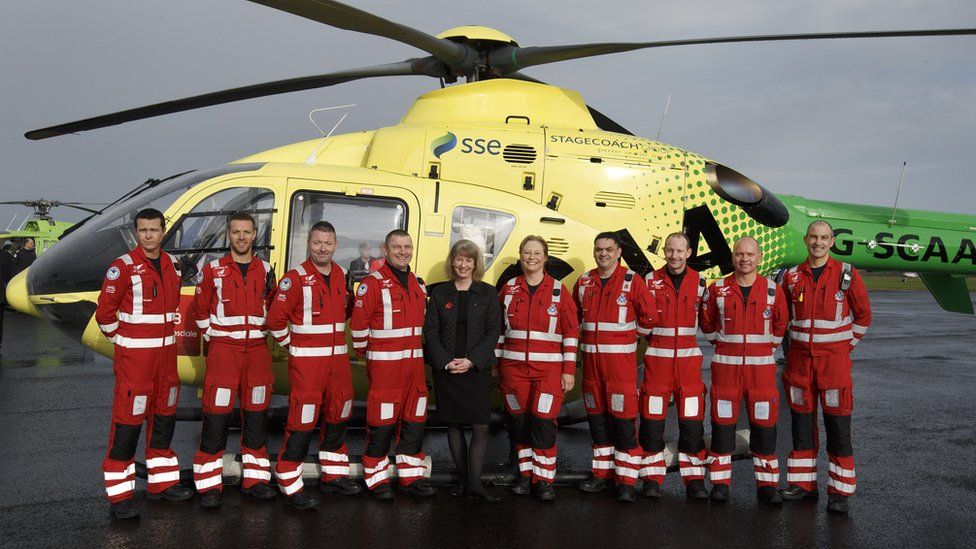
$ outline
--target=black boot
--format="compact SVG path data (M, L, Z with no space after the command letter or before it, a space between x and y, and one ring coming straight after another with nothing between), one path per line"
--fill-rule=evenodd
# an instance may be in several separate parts
M254 498L260 500L270 500L275 498L276 494L274 490L266 483L258 483L248 488L242 488L242 492L249 495Z
M309 495L303 490L293 495L288 498L288 503L298 510L304 511L313 509L320 503L317 499Z
M686 496L688 500L705 500L709 499L709 494L705 487L704 482L700 480L693 480L695 481L690 481L686 487Z
M355 495L361 493L363 488L358 482L346 477L342 477L326 482L320 481L319 486L320 493L338 493L344 495Z
M729 486L724 484L714 484L709 495L709 496L712 501L724 503L729 500Z
M407 492L417 496L426 497L435 496L437 489L426 479L421 478L405 486L398 483L398 489L404 492Z
M544 481L535 482L535 495L540 501L547 502L554 502L556 498L555 490L551 482Z
M818 491L815 490L811 491L806 490L797 485L793 485L791 484L780 492L783 499L791 501L804 499L805 498L809 498L814 500L818 499Z
M758 488L757 493L757 497L760 502L767 504L780 504L783 502L783 498L775 487L771 486L763 486Z
M139 518L140 514L139 510L135 505L132 499L127 499L110 505L110 513L116 518L125 520L126 519L130 519Z
M830 493L828 495L828 502L827 509L829 513L844 514L849 514L849 497L838 494Z
M218 508L221 504L221 491L217 489L212 489L200 494L200 498L199 503L202 508L212 509L213 508Z
M394 494L389 484L388 483L384 483L378 485L370 491L371 495L376 499L383 501L389 501L394 499Z
M603 478L595 476L590 476L592 477L579 482L578 486L581 491L589 493L597 493L607 489L608 485L607 481Z
M178 484L177 484L170 487L162 492L158 493L146 492L146 499L155 500L164 499L168 501L184 501L192 498L194 494L194 490L188 487Z
M636 501L636 495L635 491L634 486L622 483L617 485L617 491L616 500L620 502L624 502L631 503Z
M646 498L658 499L662 497L660 484L657 481L649 480L644 482L642 493L642 497Z
M510 486L510 492L516 495L528 495L531 490L531 477L527 476L520 476L514 484Z

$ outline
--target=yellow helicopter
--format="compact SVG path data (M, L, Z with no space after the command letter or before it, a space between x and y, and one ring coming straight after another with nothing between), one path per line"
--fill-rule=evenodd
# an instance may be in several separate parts
M961 275L976 273L976 217L818 201L778 195L735 170L687 150L634 135L587 104L577 92L539 82L519 72L529 66L646 48L701 44L819 39L973 35L976 29L962 29L750 36L652 42L523 47L502 32L481 26L459 26L434 36L335 1L255 0L261 4L339 28L380 36L415 46L431 55L394 63L254 85L139 108L28 132L28 139L44 139L197 108L380 76L425 75L447 82L468 81L422 94L397 124L372 131L330 135L248 156L225 166L146 182L124 199L87 220L33 265L25 282L7 290L11 304L47 318L97 352L110 357L114 347L99 332L93 314L105 268L113 259L136 246L131 220L137 210L152 206L164 211L169 221L163 248L180 259L184 276L183 309L190 301L203 264L226 253L225 218L240 209L255 214L259 227L256 249L280 275L306 258L305 239L309 226L324 218L336 225L340 244L334 259L345 268L358 258L373 259L386 232L397 227L408 230L415 238L414 271L431 283L444 280L443 261L451 244L462 237L476 241L485 252L488 282L502 282L517 272L517 243L528 234L542 234L550 245L549 273L570 283L591 264L592 237L601 230L617 230L625 243L624 260L641 274L663 263L663 238L679 229L689 233L694 254L689 263L713 279L731 271L731 242L744 235L755 236L763 245L765 273L800 262L805 256L801 236L812 219L829 219L838 235L834 253L865 269L918 272L944 309L971 314L974 310ZM179 370L182 383L200 386L205 372L200 335L191 322L178 328ZM286 354L275 348L275 392L287 392ZM365 370L360 360L353 365L357 396L365 393ZM582 420L582 406L569 412L569 420Z

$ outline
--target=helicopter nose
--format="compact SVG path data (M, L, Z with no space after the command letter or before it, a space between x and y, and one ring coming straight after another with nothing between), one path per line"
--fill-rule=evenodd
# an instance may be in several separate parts
M15 306L19 311L26 312L32 310L39 316L52 322L62 332L78 341L82 341L82 337L92 320L96 307L104 265L89 248L69 245L62 241L40 255L14 288ZM8 287L8 296L11 291Z
M8 282L5 295L7 304L20 313L40 318L41 315L39 311L33 304L30 299L27 287L28 268L19 273Z

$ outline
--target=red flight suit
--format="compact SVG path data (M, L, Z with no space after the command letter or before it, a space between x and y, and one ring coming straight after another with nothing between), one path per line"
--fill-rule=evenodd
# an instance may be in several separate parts
M632 485L636 483L643 454L636 437L636 419L638 414L636 341L639 326L649 331L655 324L656 309L642 278L633 271L619 265L604 283L597 269L593 269L579 278L574 287L573 294L578 302L582 329L579 347L583 364L583 396L593 443L592 475L608 479L615 476L617 483Z
M515 439L520 473L523 477L531 476L533 482L553 482L555 477L557 452L556 443L557 418L563 401L561 378L562 374L574 374L579 330L578 314L575 303L565 286L546 274L532 294L523 276L514 277L504 285L499 294L504 313L504 331L497 346L499 385L508 413L514 418L512 433Z
M235 400L240 397L242 432L241 442L244 489L257 484L271 482L270 465L266 448L267 428L267 409L272 392L271 355L267 345L265 322L268 305L276 280L270 264L254 256L248 265L246 278L231 254L227 254L223 258L211 261L203 268L201 281L197 288L192 310L195 321L209 343L203 392L203 417L200 444L193 461L195 487L198 493L222 488L222 461Z
M707 456L704 441L705 386L701 377L702 355L696 340L700 310L706 289L705 279L696 271L686 266L679 288L675 288L665 266L646 275L646 284L657 306L657 321L650 334L648 347L644 357L644 370L640 404L641 414L640 441L645 453L640 473L642 480L663 483L666 472L664 433L669 401L672 397L677 404L679 427L679 468L683 484L704 480Z
M425 455L422 448L427 412L428 393L423 356L422 330L426 311L426 290L423 281L410 272L406 273L406 285L401 284L387 261L380 268L363 278L357 291L350 324L354 347L360 355L365 354L369 384L367 399L367 442L362 460L366 485L371 490L389 481L391 473L388 453L393 439L397 438L395 462L400 485L406 487L429 472L424 464Z
M808 262L792 268L786 274L783 281L789 300L791 315L789 330L790 343L783 380L792 418L793 449L788 458L787 482L809 491L817 490L817 459L819 439L816 417L818 398L822 404L829 462L828 492L848 497L855 491L856 481L851 434L851 416L853 400L850 353L864 335L872 320L869 297L857 269L829 258L816 282ZM849 289L842 289L841 282L846 270L850 279Z
M711 364L712 385L711 393L712 440L708 459L712 484L727 484L731 483L731 454L734 449L736 424L741 400L746 399L750 427L750 443L757 486L777 486L779 479L779 466L775 451L779 395L776 383L776 364L772 354L782 340L788 320L788 310L785 292L770 279L757 276L746 303L734 276L730 275L709 286L700 321L702 330L708 340L714 343L715 349Z
M151 493L160 493L180 482L178 460L170 445L175 427L175 414L179 393L174 327L177 319L180 294L181 273L174 257L161 251L159 272L138 246L111 263L102 286L95 315L100 329L115 345L113 365L116 380L107 453L102 465L107 496L111 504L131 498L135 487L134 457L143 421L147 423L146 438L147 491Z
M320 415L322 422L319 438L319 461L322 469L321 480L327 482L349 475L349 460L345 437L353 402L353 391L349 358L345 335L345 322L348 317L349 299L344 271L333 261L327 280L309 259L282 277L267 317L267 327L277 342L289 349L289 411L284 438L275 471L279 487L286 496L293 496L303 489L302 472L304 459Z

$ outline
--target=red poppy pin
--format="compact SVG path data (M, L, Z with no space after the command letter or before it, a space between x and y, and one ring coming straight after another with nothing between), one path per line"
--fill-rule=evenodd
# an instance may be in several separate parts
M453 303L451 302L449 302L445 304L445 309L447 309L449 310L453 308Z

